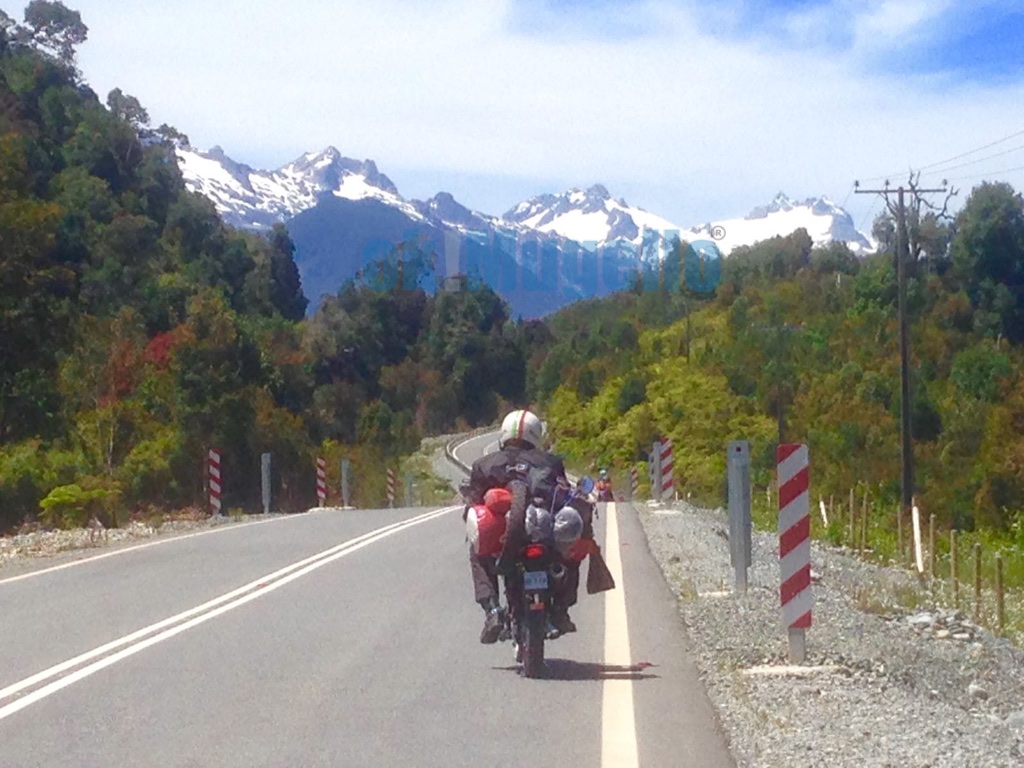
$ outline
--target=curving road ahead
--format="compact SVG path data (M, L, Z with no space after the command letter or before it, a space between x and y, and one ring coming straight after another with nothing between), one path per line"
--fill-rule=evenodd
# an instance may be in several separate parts
M596 524L621 589L593 597L582 593L573 614L580 632L550 643L552 679L528 680L517 676L509 644L483 646L477 641L483 615L472 597L460 509L324 510L213 530L16 572L0 570L0 766L239 766L377 766L696 766L711 768L733 765L686 650L673 598L648 552L635 513L622 504L608 506ZM487 435L459 446L459 458L468 463L495 440Z

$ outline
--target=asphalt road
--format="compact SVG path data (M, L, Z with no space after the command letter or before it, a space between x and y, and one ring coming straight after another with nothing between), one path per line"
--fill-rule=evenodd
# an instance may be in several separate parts
M649 554L635 512L620 503L604 511L596 526L621 589L595 596L582 595L572 615L580 631L549 643L551 678L533 681L518 676L509 643L484 646L477 642L483 614L473 602L460 509L324 510L169 539L51 570L44 563L13 578L0 573L0 766L239 766L375 766L691 766L715 768L732 764L687 653L674 600ZM464 445L459 453L468 462L493 436Z

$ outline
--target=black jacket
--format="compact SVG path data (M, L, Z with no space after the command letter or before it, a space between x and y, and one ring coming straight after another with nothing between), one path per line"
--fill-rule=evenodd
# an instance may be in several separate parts
M505 487L513 480L519 479L527 482L531 497L540 497L549 505L557 489L569 487L563 461L560 457L542 450L509 447L484 456L473 463L466 493L471 503L480 504L486 491L498 487Z

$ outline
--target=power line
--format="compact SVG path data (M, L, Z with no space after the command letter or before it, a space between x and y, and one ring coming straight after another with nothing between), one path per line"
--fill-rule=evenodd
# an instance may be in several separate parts
M1003 138L983 146L942 161L921 167L919 170L924 170L948 163L954 161L983 150L1017 137L1024 135L1024 129Z
M1024 144L1017 147L970 161L946 168L928 175L934 175L943 174L947 172L979 163L998 157L1017 152L1024 149Z
M956 177L946 179L946 181L959 181L998 176L1004 174L1024 170L1024 166L1016 166L1016 167L994 171L987 172L978 174L974 174Z
M878 198L876 198L869 209L867 213L863 216L859 226L856 228L860 231L863 231L865 225L868 218L870 218L874 211L878 203Z
M851 186L839 207L845 209L845 206L850 196L855 188L852 184Z
M934 168L956 160L960 159L1005 142L1016 137L1024 135L1024 130L1021 130L997 140L971 150L941 161L920 167L918 171ZM896 176L904 171L899 172L864 178L863 181L872 181L889 178Z

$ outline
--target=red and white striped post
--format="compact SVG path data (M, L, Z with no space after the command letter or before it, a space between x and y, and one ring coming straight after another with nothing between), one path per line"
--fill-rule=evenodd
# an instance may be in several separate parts
M321 507L325 506L327 494L326 477L326 460L322 457L318 457L316 461L317 468L316 472L317 476L317 496Z
M630 468L630 501L634 501L636 499L639 489L639 476L637 468L634 466Z
M805 630L811 626L813 597L811 588L809 486L809 458L807 445L801 444L781 444L777 449L780 548L779 553L781 583L780 592L783 622L788 632L790 660L796 664L805 659Z
M222 504L221 500L222 490L221 461L221 455L219 450L211 448L208 452L208 477L209 499L212 515L221 515Z
M673 458L673 446L670 438L663 438L660 443L661 451L661 459L660 463L661 473L661 501L671 501L674 495Z
M386 472L387 482L387 495L389 507L394 507L395 491L395 474L392 468L388 467Z

